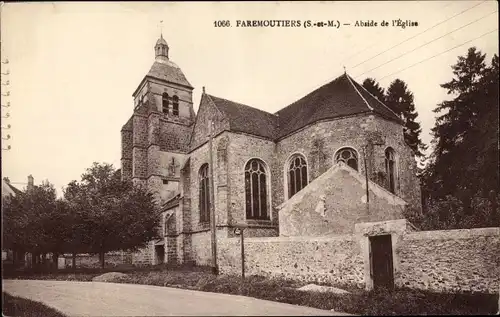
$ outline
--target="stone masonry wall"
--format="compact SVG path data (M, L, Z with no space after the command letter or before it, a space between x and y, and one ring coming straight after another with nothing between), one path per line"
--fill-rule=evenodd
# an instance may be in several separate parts
M358 243L352 235L341 235L333 237L283 237L245 238L245 270L248 275L260 275L287 278L311 282L328 282L338 284L345 284L356 285L360 287L364 287L363 266L363 260L361 256ZM241 274L240 238L228 238L219 242L219 266L222 274Z
M415 232L404 235L397 245L397 253L399 260L400 273L396 283L401 286L423 289L431 289L437 291L453 291L457 290L472 291L480 291L492 293L497 293L500 282L500 228L481 228L479 229L469 229L442 231L429 231Z
M379 177L380 172L385 173L385 150L389 145L395 150L398 161L398 176L396 194L416 208L420 208L420 188L416 174L416 165L410 148L404 143L403 130L402 126L373 115L361 115L316 123L277 142L276 165L273 190L273 199L278 205L287 199L287 163L290 156L296 153L302 154L305 158L308 165L309 177L309 183L333 165L335 153L341 148L346 147L354 148L358 155L358 170L365 175L363 158L364 154L364 146L368 145L366 153L369 179L384 186ZM376 144L371 146L367 140Z
M362 231L356 234L336 235L317 237L267 237L263 238L245 237L245 270L248 275L258 275L281 277L310 282L328 282L339 285L348 285L371 289L373 285L370 274L370 259L367 240L370 235L391 234L393 241L394 281L396 286L421 289L437 292L475 291L496 294L500 281L500 228L488 228L440 231L430 231L414 232L410 230L404 220L382 222L362 223L355 226ZM241 247L239 237L218 240L218 259L221 274L241 274Z

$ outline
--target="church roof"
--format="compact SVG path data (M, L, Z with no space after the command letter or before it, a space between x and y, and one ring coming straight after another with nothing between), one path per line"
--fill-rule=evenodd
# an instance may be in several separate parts
M388 108L369 93L360 85L350 78L346 73L313 91L307 95L286 107L280 110L276 113L279 117L279 131L278 138L283 137L316 121L370 112L375 112L388 119L400 122L399 117Z
M271 139L275 138L277 130L277 117L270 113L246 105L210 95L207 95L215 105L224 115L229 120L229 127L231 131L234 131L246 133Z
M317 121L342 117L365 113L376 113L387 119L402 123L401 119L387 107L346 74L344 74L313 91L295 102L273 114L239 103L209 95L216 106L228 119L231 131L242 132L275 140L283 137Z

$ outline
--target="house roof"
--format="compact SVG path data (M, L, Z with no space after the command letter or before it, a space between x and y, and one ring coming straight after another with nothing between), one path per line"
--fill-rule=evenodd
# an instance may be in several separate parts
M391 110L345 73L337 78L313 91L295 102L273 114L239 103L222 98L208 95L215 105L228 119L231 131L242 132L275 140L288 135L312 123L322 120L342 117L365 113L376 113L387 119L402 123L401 119Z
M271 139L275 138L277 130L277 117L270 113L239 103L222 98L206 94L222 114L228 119L230 131L234 131L246 133Z
M3 178L2 181L2 196L5 196L10 194L13 195L17 195L22 194L22 191L18 189L5 180Z

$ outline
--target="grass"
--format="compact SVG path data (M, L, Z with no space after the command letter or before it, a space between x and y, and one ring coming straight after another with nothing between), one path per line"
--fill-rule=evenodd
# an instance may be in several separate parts
M44 274L32 274L26 273L14 278L29 279L38 279L91 281L93 277L110 271L127 273L127 276L113 280L113 282L176 287L204 291L249 296L262 299L323 309L362 315L429 315L448 314L465 315L495 314L497 308L498 296L494 294L472 293L444 294L412 289L397 289L391 292L385 291L378 291L368 292L356 288L339 285L331 285L348 290L351 294L344 295L331 293L305 292L296 289L308 283L275 278L268 278L261 276L248 276L242 284L241 276L225 275L216 276L210 273L210 268L188 266L182 267L167 267L163 265L158 266L138 268L128 267L103 270L80 270L76 272L64 272Z
M34 301L19 297L12 296L2 291L2 310L3 316L30 317L38 317L42 316L47 317L65 317L67 316L58 311L39 302Z

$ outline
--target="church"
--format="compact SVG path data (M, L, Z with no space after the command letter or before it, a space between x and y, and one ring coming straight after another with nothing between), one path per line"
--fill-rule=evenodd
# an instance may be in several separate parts
M234 224L246 224L245 237L271 237L280 235L280 210L294 196L313 186L318 178L337 165L342 167L338 173L349 172L337 180L334 172L330 173L331 180L323 180L322 184L339 183L334 192L335 201L344 204L337 209L350 216L363 213L359 201L353 201L347 177L359 179L360 188L367 189L361 204L367 205L370 199L368 187L377 188L376 192L385 197L400 201L403 209L421 209L421 196L414 154L404 140L402 119L345 73L275 113L269 113L254 107L203 92L197 114L193 108L193 87L183 73L180 67L169 58L169 47L162 35L154 47L155 57L153 64L133 94L134 103L133 114L121 129L122 156L121 161L122 178L144 184L154 195L163 212L161 221L162 239L152 241L148 247L134 255L134 263L195 263L199 265L210 265L211 257L210 210L213 203L216 218L217 238L234 237ZM380 207L377 218L362 218L375 221L402 218L403 211L396 216L384 215L385 207ZM213 161L213 183L209 177L209 165ZM336 218L332 216L333 228Z

